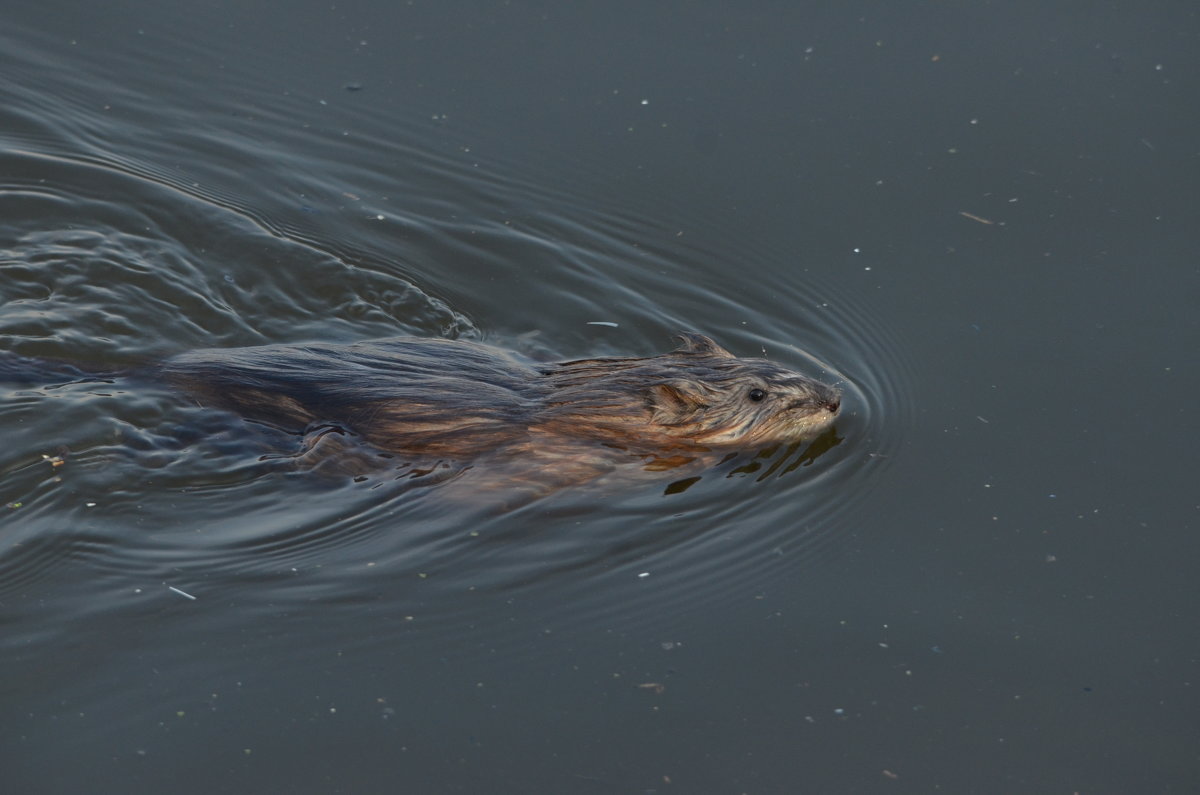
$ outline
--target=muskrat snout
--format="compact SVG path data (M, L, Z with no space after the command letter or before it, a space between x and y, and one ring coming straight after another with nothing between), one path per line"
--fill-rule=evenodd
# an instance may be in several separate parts
M842 396L838 388L815 381L804 379L797 382L795 388L802 393L800 397L795 399L788 405L788 409L797 409L814 413L825 411L835 415L840 411Z

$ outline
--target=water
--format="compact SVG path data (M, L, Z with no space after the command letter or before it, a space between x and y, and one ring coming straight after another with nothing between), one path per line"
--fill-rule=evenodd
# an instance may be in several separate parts
M839 10L524 6L297 5L285 18L239 6L106 8L49 3L10 14L0 38L0 344L6 350L122 371L192 348L420 335L484 340L543 359L663 352L678 329L700 329L741 355L761 355L843 385L847 410L828 449L746 453L679 491L668 477L571 488L511 511L454 501L445 488L281 470L258 460L271 435L145 382L5 385L0 402L0 551L0 771L20 791L572 792L1189 791L1195 787L1194 445L1197 272L1192 228L1197 18L1185 9L1036 10L873 4Z

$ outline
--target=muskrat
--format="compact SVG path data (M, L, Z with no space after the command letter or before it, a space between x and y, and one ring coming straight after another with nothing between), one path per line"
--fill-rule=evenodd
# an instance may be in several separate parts
M274 345L237 349L202 350L178 355L162 364L162 374L202 402L289 430L327 423L344 427L378 448L396 455L465 460L508 445L538 439L585 440L642 454L691 448L755 449L812 436L829 427L841 408L839 390L763 359L737 358L703 334L683 333L678 349L649 358L594 358L540 365L496 347L470 341L403 337L351 344Z
M451 462L467 465L488 453L498 468L517 458L524 462L522 478L569 482L588 479L633 456L650 469L662 469L716 451L756 450L817 435L831 426L841 407L838 389L763 359L736 357L705 335L684 332L675 351L646 358L594 358L542 364L493 346L470 341L404 337L348 344L286 344L230 349L199 350L178 355L141 371L178 387L202 405L232 411L248 419L319 440L329 435L358 437L384 456L409 464ZM58 367L62 375L83 374L75 367Z

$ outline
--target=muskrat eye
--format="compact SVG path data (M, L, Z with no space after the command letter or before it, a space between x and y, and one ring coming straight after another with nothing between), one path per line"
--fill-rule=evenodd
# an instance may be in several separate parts
M755 388L748 393L748 397L755 402L761 402L766 396L766 392L760 388Z

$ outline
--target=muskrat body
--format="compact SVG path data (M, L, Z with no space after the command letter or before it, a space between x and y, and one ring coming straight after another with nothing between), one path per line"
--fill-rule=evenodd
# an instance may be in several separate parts
M201 402L291 431L330 428L358 436L380 451L406 459L467 461L488 453L532 454L549 459L601 448L612 453L660 459L712 450L756 449L813 436L830 427L840 408L839 390L763 359L737 358L704 335L687 333L675 351L647 358L599 358L540 364L482 343L441 339L398 338L352 344L275 345L238 349L199 350L163 362L160 374Z
M436 483L471 471L470 494L504 492L507 503L588 481L631 461L650 471L707 466L725 455L813 438L830 428L841 409L839 390L763 359L735 357L703 334L685 333L674 351L651 357L600 358L544 363L477 342L407 337L348 344L298 344L193 351L133 370L102 372L79 365L0 352L0 383L167 382L204 408L223 409L297 437L298 447L265 454L261 460L279 465L366 477L376 470Z

